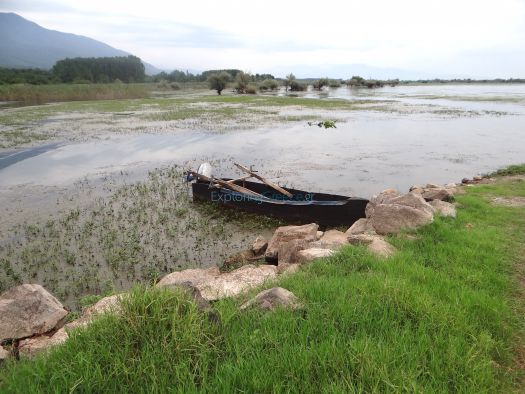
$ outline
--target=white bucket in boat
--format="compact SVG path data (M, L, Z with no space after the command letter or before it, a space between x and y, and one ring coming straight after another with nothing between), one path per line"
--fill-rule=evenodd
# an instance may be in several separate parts
M199 174L205 176L209 178L212 177L212 167L210 163L206 162L200 165L197 172Z

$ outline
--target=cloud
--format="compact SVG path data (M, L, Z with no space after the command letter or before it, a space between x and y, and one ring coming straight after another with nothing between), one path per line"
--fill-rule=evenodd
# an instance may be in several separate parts
M433 1L407 0L370 0L366 2L356 0L292 1L271 0L246 2L241 0L194 0L189 2L94 0L79 2L64 0L47 0L43 2L23 0L2 0L0 9L15 12L48 28L89 36L139 56L149 62L165 68L202 69L225 67L235 67L263 72L271 69L287 68L302 64L322 70L338 65L365 64L379 68L413 69L426 74L454 70L455 74L474 73L476 67L494 76L516 70L523 65L521 54L525 52L525 1L521 0L447 0Z

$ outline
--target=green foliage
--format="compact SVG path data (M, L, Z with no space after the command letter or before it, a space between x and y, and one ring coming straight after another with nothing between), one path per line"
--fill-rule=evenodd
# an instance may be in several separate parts
M229 73L222 71L224 72L210 74L207 80L210 88L217 91L218 95L221 95L221 93L227 86L228 82L229 82L231 77Z
M306 91L307 89L307 85L299 82L296 80L292 80L290 83L290 90L293 91Z
M268 90L273 91L279 88L279 84L277 80L273 79L264 79L259 87L259 89L262 91L266 91Z
M54 76L50 71L37 69L16 69L0 68L0 85L5 84L28 84L35 85L48 84L56 82L56 78Z
M473 393L522 391L514 385L520 376L512 352L522 334L522 313L516 308L524 302L514 299L515 285L512 276L512 264L517 262L516 252L525 234L524 208L492 207L487 200L497 190L509 196L525 193L523 181L468 188L468 194L457 198L460 209L456 220L442 218L414 233L415 239L402 236L389 239L399 252L387 260L372 257L364 247L348 246L332 257L309 264L295 274L282 277L278 284L292 291L306 307L304 313L279 309L266 315L256 309L240 313L238 306L257 291L237 299L222 300L215 304L224 326L215 326L183 295L167 291L134 289L122 315L102 317L86 330L73 334L70 340L46 357L9 363L0 372L0 392L20 392L29 393L75 391L84 392L287 392L308 393L331 392L446 392Z
M511 165L507 167L498 170L491 174L489 175L494 176L498 176L517 175L521 175L525 174L525 164L521 164L517 165Z
M110 57L88 58L69 58L56 62L53 68L53 74L61 81L67 83L73 82L77 80L86 81L97 83L107 83L118 79L125 82L142 82L145 78L144 66L139 58L131 55L124 57Z
M283 82L284 87L285 85L285 90L288 91L288 90L291 86L292 83L296 82L296 78L294 74L293 73L289 73L291 74L286 75L285 79Z
M309 120L308 125L310 126L317 125L318 127L327 129L328 128L337 128L336 125L336 121L328 120L324 120L326 121L314 122L310 122Z
M248 73L241 71L239 71L236 76L235 79L235 88L237 92L238 93L242 94L247 93L248 86L253 80L252 75Z
M323 87L329 85L329 81L328 78L322 78L313 82L313 87L318 90L322 90Z
M222 338L219 324L210 322L207 315L199 310L188 296L181 291L135 288L123 302L123 312L119 315L105 315L94 322L88 330L80 329L72 333L70 340L47 359L41 357L33 362L22 362L8 369L0 380L0 391L33 393L42 392L74 392L124 393L133 392L166 392L168 388L176 387L182 392L193 392L210 378L211 366L219 361ZM22 385L17 380L28 373L34 375ZM68 369L58 376L57 371L64 367Z

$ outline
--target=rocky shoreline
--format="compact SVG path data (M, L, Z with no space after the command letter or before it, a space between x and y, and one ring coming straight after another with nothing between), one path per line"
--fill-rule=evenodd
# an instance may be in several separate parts
M226 268L239 267L223 273L218 266L206 269L189 269L171 273L161 278L155 287L180 288L188 290L200 309L208 311L211 318L216 319L210 302L224 298L237 296L275 280L280 276L296 272L301 266L316 259L330 256L345 245L364 245L372 254L385 259L396 253L396 249L386 240L385 236L399 234L408 229L414 229L431 223L436 215L455 218L456 210L453 200L454 195L461 193L463 187L474 184L493 182L491 178L476 177L471 180L465 179L459 184L414 186L404 195L392 189L385 190L372 198L366 208L366 217L357 221L345 232L334 229L321 232L315 223L298 226L285 226L277 228L270 240L258 237L248 250L235 255L226 261ZM109 312L119 313L121 300L126 297L125 293L105 297L86 309L78 319L67 323L68 312L54 296L38 284L24 284L9 289L0 296L0 361L10 358L28 357L67 341L72 330L89 325L95 316ZM261 292L241 306L241 310L255 306L267 310L272 310L279 306L296 309L301 307L301 303L294 294L283 288L275 287ZM264 259L265 263L256 265L252 263Z

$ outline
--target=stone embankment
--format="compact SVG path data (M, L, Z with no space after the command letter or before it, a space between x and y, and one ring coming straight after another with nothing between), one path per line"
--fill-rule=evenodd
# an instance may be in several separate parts
M384 237L431 223L436 215L456 217L456 210L452 201L454 194L458 193L460 185L451 184L443 186L429 184L425 186L413 186L407 194L402 195L390 188L372 198L366 208L366 217L357 221L345 232L333 229L321 233L316 223L299 226L284 226L277 229L270 240L257 237L250 249L232 256L228 261L234 264L247 264L228 272L223 272L217 267L202 269L189 269L169 274L162 278L155 286L170 288L182 288L188 290L200 309L207 312L211 320L220 319L209 303L227 297L234 297L275 280L280 276L294 272L302 265L318 258L329 257L342 247L348 245L364 245L373 254L381 258L387 258L396 253L396 249ZM36 284L26 284L9 289L0 296L0 361L9 357L21 357L28 356L65 342L72 330L89 325L95 316L107 312L120 313L120 302L127 294L119 294L104 298L85 310L79 319L67 323L67 311L59 301L41 286ZM262 292L241 306L241 310L257 307L270 311L278 307L299 309L303 306L294 294L283 288L276 287ZM266 264L253 265L254 261L265 259ZM464 182L464 184L478 183L484 181L480 179Z

